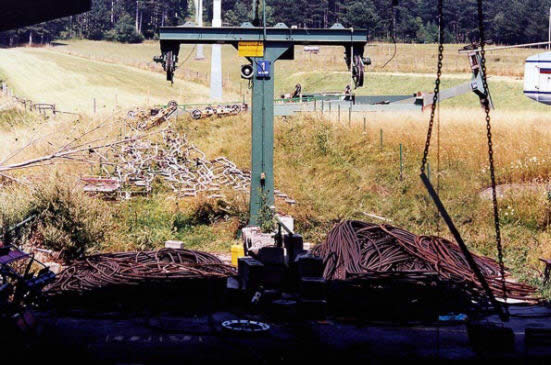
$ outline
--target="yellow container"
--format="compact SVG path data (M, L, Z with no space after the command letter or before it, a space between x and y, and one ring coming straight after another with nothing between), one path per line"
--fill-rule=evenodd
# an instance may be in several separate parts
M231 262L233 266L237 266L238 262L238 258L243 257L244 257L244 250L243 245L232 245L231 248Z

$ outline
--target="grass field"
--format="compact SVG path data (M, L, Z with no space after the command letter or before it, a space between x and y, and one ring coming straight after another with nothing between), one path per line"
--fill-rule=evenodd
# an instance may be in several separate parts
M365 87L356 91L360 95L373 95L412 94L419 91L430 92L434 86L436 58L436 45L400 44L397 48L396 56L383 70L382 65L393 55L393 46L388 44L375 44L365 52L373 58L373 65L367 68ZM305 54L302 47L297 47L294 61L279 61L276 70L276 95L292 92L296 83L301 83L305 93L325 91L343 91L345 86L351 82L343 60L343 50L338 47L323 47L318 55ZM523 96L522 80L525 59L538 51L521 49L513 52L489 54L488 63L491 87L496 108L503 110L545 111L546 107L530 101ZM152 61L153 56L160 54L158 42L147 42L143 44L122 46L107 42L77 40L64 42L62 46L53 47L50 51L71 55L89 60L117 64L122 64L148 71L162 73L161 67ZM183 45L180 54L180 67L176 74L178 79L175 86L180 89L179 83L184 80L209 86L210 58L210 46L205 46L205 60L195 60L195 48ZM223 67L224 89L230 99L235 95L234 99L250 97L246 82L240 79L238 66L246 62L243 58L239 58L235 49L230 46L223 46ZM457 54L462 45L447 45L445 49L443 88L455 86L470 79L470 68L466 56ZM478 107L477 98L473 95L467 95L443 103L444 106L457 107Z
M116 105L126 108L138 105L166 104L170 100L176 100L180 103L201 102L208 100L209 90L203 85L182 80L173 86L166 82L162 74L139 69L125 65L101 62L63 54L49 49L18 48L16 49L0 50L0 69L9 86L13 88L16 95L28 98L37 103L55 103L61 111L92 113L94 97L96 101L97 110L111 112Z
M364 213L387 217L394 224L421 234L449 235L418 178L418 173L429 113L369 113L354 116L349 126L347 117L338 125L335 115L312 114L276 120L275 173L277 187L298 201L296 208L278 207L296 217L298 230L311 242L319 243L334 223L346 218L368 219ZM549 181L551 173L551 120L546 106L530 101L522 95L523 60L535 50L521 50L503 55L491 55L489 62L492 93L496 106L493 118L498 182L542 187L542 189L517 189L500 200L506 262L520 278L537 282L538 257L551 257L551 199ZM31 97L58 98L89 109L91 94L110 95L117 89L119 104L144 104L149 92L150 104L176 98L180 102L200 100L207 96L209 61L195 61L190 47L182 47L181 60L186 61L179 71L174 89L167 85L158 66L149 61L158 51L158 44L149 42L142 45L116 45L104 42L70 41L68 45L45 49L0 50L0 72L18 91ZM430 159L433 182L439 175L442 197L469 246L480 253L495 257L491 204L479 194L489 186L486 135L484 116L473 94L442 103L440 134L440 172L437 167L435 134ZM107 204L75 193L67 196L73 210L85 204L110 232L98 238L96 250L111 250L160 247L165 239L181 238L190 247L225 252L236 239L236 216L215 223L195 220L197 213L205 210L205 201L176 201L160 190L150 198L117 205ZM399 45L397 58L383 70L379 67L392 50L387 44L367 49L375 56L374 73L368 73L366 86L360 94L396 94L433 90L434 45ZM175 126L211 158L226 156L242 168L250 167L250 115L195 121L182 118ZM306 55L298 49L295 61L278 63L276 93L289 92L299 81L307 92L342 90L348 81L341 50L324 49L319 56ZM70 138L76 127L95 121L85 116L78 124L73 120L46 120L19 112L0 112L0 160L37 133L48 135L60 129L64 138ZM28 192L28 188L13 184L2 195L2 211L11 212L5 218L15 221L41 200ZM459 46L446 46L447 67L442 87L454 86L469 79L467 60L456 52ZM232 48L224 47L224 73L229 97L238 97L246 88L237 75L241 61ZM74 179L89 172L89 168L70 163L39 171L60 181L62 192L74 186ZM31 149L18 158L35 156L52 148L45 141L42 146ZM400 180L399 145L404 150L404 172ZM236 198L237 211L246 211L246 204ZM95 224L84 220L82 225L95 232ZM115 117L110 133L120 130ZM38 170L17 173L36 177ZM42 195L58 194L50 191Z

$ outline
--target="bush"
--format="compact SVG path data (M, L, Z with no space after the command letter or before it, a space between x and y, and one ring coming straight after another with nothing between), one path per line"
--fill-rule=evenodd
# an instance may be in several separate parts
M75 259L89 253L100 246L106 239L113 226L110 208L104 201L87 196L80 187L72 181L64 181L57 176L46 183L34 189L31 196L29 214L36 214L38 218L36 222L36 230L33 236L39 235L39 242L46 248L61 252L60 257L67 261Z

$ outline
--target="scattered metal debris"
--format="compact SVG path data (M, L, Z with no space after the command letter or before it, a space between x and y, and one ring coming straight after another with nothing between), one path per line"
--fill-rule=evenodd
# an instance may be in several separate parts
M25 252L9 244L5 244L0 241L0 319L5 316L9 317L18 313L22 313L27 307L37 304L41 298L43 288L55 279L55 274L46 266L40 262L34 259L33 255Z
M198 120L203 118L207 118L213 116L223 117L224 116L236 115L240 113L248 110L248 105L244 103L242 104L224 105L212 106L208 106L203 109L194 109L190 111L190 114L193 119Z
M129 111L127 123L135 129L147 131L162 124L170 118L177 115L178 105L176 101L170 101L167 106L162 108L144 109L139 108ZM136 121L133 124L132 121Z
M207 159L205 153L188 141L185 135L181 135L171 130L161 131L161 141L157 142L147 139L135 139L122 146L114 146L108 151L103 151L100 157L103 171L106 176L92 178L88 177L83 179L86 191L92 194L101 193L108 197L114 197L117 193L121 199L128 198L137 194L148 194L152 189L153 180L157 177L162 178L174 192L183 197L194 197L201 193L206 193L208 198L223 198L222 190L228 188L246 193L250 190L250 173L240 169L231 161L224 157L219 157L212 160ZM281 191L275 191L276 196L289 204L297 203Z

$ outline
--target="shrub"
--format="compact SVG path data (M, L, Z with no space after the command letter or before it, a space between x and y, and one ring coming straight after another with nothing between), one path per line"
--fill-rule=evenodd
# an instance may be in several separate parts
M41 244L46 248L61 252L60 257L69 261L91 252L106 240L113 227L111 211L109 206L104 201L87 196L74 181L63 181L58 175L48 182L34 189L31 197L29 213L37 215L36 233L40 236Z

